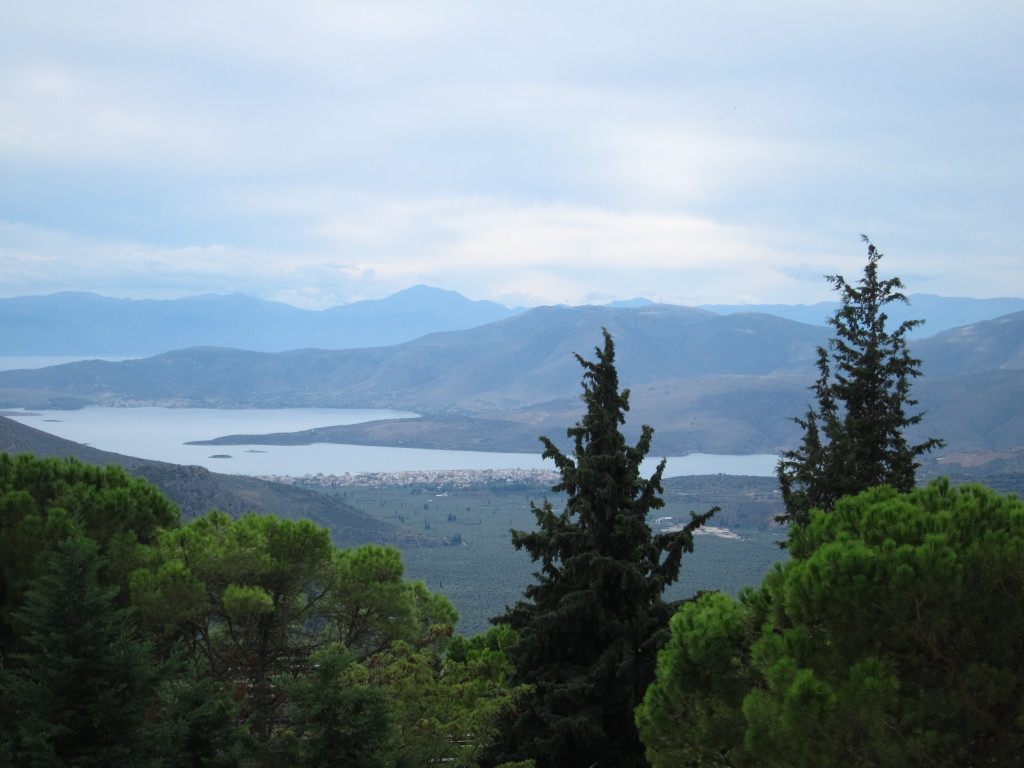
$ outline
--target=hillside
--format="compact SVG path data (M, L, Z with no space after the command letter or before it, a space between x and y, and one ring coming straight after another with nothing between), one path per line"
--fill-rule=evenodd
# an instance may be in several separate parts
M655 305L636 309L542 307L470 330L430 334L414 341L388 347L331 351L304 349L274 354L210 347L183 349L143 359L118 362L84 361L41 369L0 372L0 404L40 407L58 398L74 403L118 404L127 401L218 407L413 407L419 410L477 412L485 409L518 408L576 396L580 373L572 353L589 354L605 326L616 338L620 377L632 385L716 375L774 375L812 372L816 346L826 338L825 329L758 314L722 316L691 308Z
M120 363L90 361L33 370L0 372L0 406L48 408L139 404L234 408L307 407L392 408L422 413L423 419L316 430L316 434L272 438L289 442L318 441L493 450L535 450L540 433L558 440L579 415L579 367L572 354L589 355L604 326L615 336L620 382L633 391L628 432L647 422L655 427L655 453L772 453L793 445L799 433L790 418L805 411L818 346L827 341L828 329L756 313L720 315L700 309L663 305L633 307L543 307L473 329L434 334L391 347L334 351L307 349L274 354L215 348L192 348ZM1024 311L913 341L912 352L923 359L926 374L913 392L929 415L911 437L941 436L954 451L1005 450L1024 443Z
M474 328L524 312L487 301L472 301L455 292L419 285L379 300L359 301L322 310L308 310L238 294L193 296L174 300L128 300L77 292L0 299L0 356L139 357L192 347L224 347L269 353L305 348L350 349L389 346L420 338L426 334ZM1024 310L1024 298L975 299L916 294L909 296L910 303L888 307L892 323L914 318L925 318L926 324L911 335L921 337ZM758 313L816 326L824 325L837 305L833 301L808 305L707 305L699 309L721 315ZM640 309L654 305L645 299L611 303L608 307Z
M939 378L958 376L968 372L1003 370L1018 370L1024 368L1024 339L1021 334L1024 327L1024 312L1017 312L989 320L948 330L931 337L914 342L912 346L913 352L924 360L923 371L926 377Z
M907 303L891 304L885 308L890 321L895 326L905 321L919 319L924 320L924 324L911 332L910 338L925 338L949 329L981 322L1024 310L1024 299L1011 297L980 299L964 297L945 297L932 294L910 294ZM824 325L839 305L836 301L826 301L810 305L783 305L779 304L763 305L702 305L704 309L723 314L739 312L759 312L813 325Z
M41 457L74 457L84 462L99 465L120 465L132 475L145 478L155 485L181 509L183 518L187 520L217 508L235 517L251 512L268 513L291 519L308 518L328 528L336 544L343 547L356 546L365 543L393 544L404 548L439 545L438 539L407 532L369 516L358 509L316 492L246 477L214 473L197 466L184 466L135 458L102 451L56 437L0 416L0 451L11 454L31 453Z

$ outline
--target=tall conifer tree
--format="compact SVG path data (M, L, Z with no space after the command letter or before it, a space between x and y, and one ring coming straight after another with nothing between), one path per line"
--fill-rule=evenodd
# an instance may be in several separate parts
M572 456L566 456L545 436L543 457L553 459L563 479L552 490L569 494L565 510L557 514L549 502L533 507L538 530L511 532L515 548L527 550L540 568L522 600L493 622L508 625L520 633L520 640L510 651L515 670L513 683L532 685L532 691L505 729L495 762L533 758L540 768L628 767L646 765L632 716L653 676L656 652L667 637L667 623L673 609L662 598L664 589L678 578L682 554L693 550L693 532L716 511L694 516L680 531L653 535L647 521L648 513L663 506L661 481L665 462L646 480L639 472L654 432L645 424L638 444L629 446L620 430L628 410L629 390L619 391L612 336L604 330L604 348L596 348L596 363L575 355L584 369L582 398L588 407L581 421L566 432L576 445Z
M147 741L144 732L146 710L156 702L156 687L169 671L168 665L155 660L150 646L138 638L129 608L118 608L113 601L118 587L101 585L99 573L104 564L95 542L74 531L50 556L50 571L35 581L26 596L26 605L15 617L26 629L25 640L29 650L6 657L0 677L0 760L12 765L152 765L156 762L145 756Z
M907 414L918 402L910 397L911 382L921 374L920 361L910 355L906 335L924 321L906 320L893 331L888 330L885 307L892 302L907 302L899 277L882 280L878 275L878 263L883 256L865 235L861 237L868 246L868 259L862 279L852 286L839 274L825 277L840 294L841 305L828 322L836 331L827 348L818 348L818 379L812 387L816 401L802 418L793 419L805 430L800 447L784 453L777 470L786 510L777 520L806 526L811 508L830 512L838 499L884 483L906 493L914 487L919 455L945 444L934 437L914 446L907 442L903 430L922 421L923 413Z

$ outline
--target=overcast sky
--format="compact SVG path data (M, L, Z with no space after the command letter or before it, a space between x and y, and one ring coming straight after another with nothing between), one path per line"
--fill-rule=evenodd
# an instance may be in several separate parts
M8 0L0 11L0 297L77 290L138 299L236 292L313 308L384 296L420 282L511 305L604 302L641 296L671 303L810 303L833 298L823 274L858 276L865 260L864 232L886 254L881 271L902 276L909 292L978 297L1024 296L1024 4L1018 0L753 1L699 0L600 2L450 0L282 2Z

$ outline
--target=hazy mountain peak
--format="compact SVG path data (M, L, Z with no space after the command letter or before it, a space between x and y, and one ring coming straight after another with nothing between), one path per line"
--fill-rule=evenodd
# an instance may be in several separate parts
M0 356L130 356L151 355L182 348L209 346L273 352L304 348L342 349L387 346L415 339L428 333L477 327L521 312L490 301L473 301L454 291L417 285L384 299L358 302L321 311L307 310L238 293L197 295L170 300L115 299L87 292L65 292L46 296L0 299Z

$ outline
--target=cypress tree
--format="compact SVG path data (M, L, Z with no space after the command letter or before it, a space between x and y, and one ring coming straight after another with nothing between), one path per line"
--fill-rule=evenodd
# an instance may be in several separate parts
M663 506L661 481L665 460L648 479L640 475L641 463L649 451L653 430L645 424L638 444L629 446L620 430L628 410L629 390L619 391L612 336L604 329L604 348L596 348L596 363L575 355L583 368L583 397L587 410L581 421L567 431L576 449L567 457L545 436L543 457L553 459L562 479L552 490L569 495L564 511L557 513L547 499L541 507L531 505L538 524L534 532L512 531L515 548L525 549L540 566L523 599L492 622L509 626L521 635L517 644L508 650L514 667L513 683L533 686L517 712L505 725L494 762L533 758L539 768L603 766L622 768L646 765L632 714L653 678L657 650L667 637L667 623L673 608L662 599L664 589L678 578L682 554L693 550L693 533L715 510L693 517L680 531L653 535L647 521L648 513Z
M130 609L118 608L114 602L118 587L101 585L98 574L105 561L99 556L97 543L76 532L63 541L50 557L50 571L34 583L26 596L26 605L14 618L25 627L26 652L6 657L0 677L0 755L15 765L147 765L143 728L146 711L156 700L155 689L167 667L155 661L149 646L137 637Z
M920 361L909 353L906 335L924 320L907 320L890 332L885 307L892 302L907 302L900 278L879 279L878 263L883 256L865 235L861 237L868 246L868 259L862 279L850 286L840 274L825 277L840 294L841 304L828 322L836 331L827 348L818 347L818 378L811 388L815 402L802 417L793 418L804 431L799 448L785 452L776 469L786 509L776 520L806 526L811 508L831 511L839 499L885 483L904 493L914 488L919 455L945 444L934 437L913 446L905 439L904 430L922 421L923 413L907 413L918 402L910 397L911 382L921 374Z

